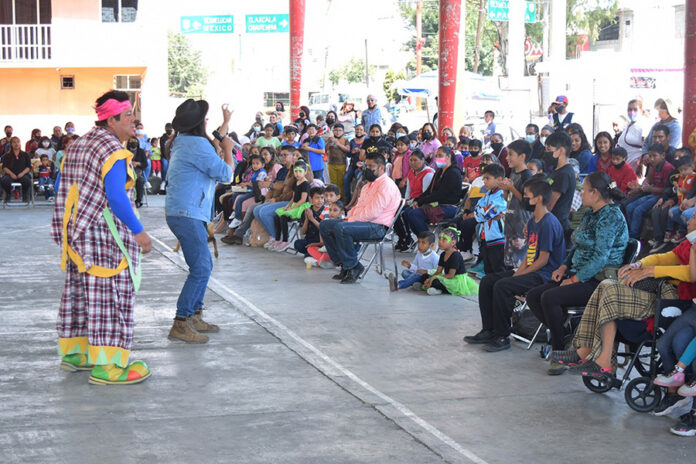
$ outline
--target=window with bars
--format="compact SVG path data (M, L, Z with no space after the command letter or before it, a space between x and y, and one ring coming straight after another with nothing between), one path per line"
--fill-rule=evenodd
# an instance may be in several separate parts
M0 25L24 25L51 24L52 15L51 14L51 0L2 0L0 3Z
M281 102L286 107L288 107L290 103L289 92L264 92L264 106L269 107L275 107L276 102Z
M71 90L75 88L75 84L74 75L62 75L60 76L61 88L63 90Z
M138 75L114 75L114 84L113 86L114 90L140 90L142 83L142 76Z
M121 22L127 23L128 22L135 22L136 20L138 5L138 0L101 0L102 8L102 22L106 23Z

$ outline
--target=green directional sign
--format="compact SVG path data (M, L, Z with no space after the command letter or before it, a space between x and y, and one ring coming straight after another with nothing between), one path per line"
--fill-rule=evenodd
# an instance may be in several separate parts
M255 15L246 15L246 33L280 33L289 32L289 14L255 14Z
M185 34L201 33L203 34L234 33L234 15L214 15L212 16L182 16L180 19L181 32Z
M492 21L509 21L509 0L488 0L488 19ZM524 16L524 21L527 23L532 23L536 22L536 16L537 6L534 1L527 1Z

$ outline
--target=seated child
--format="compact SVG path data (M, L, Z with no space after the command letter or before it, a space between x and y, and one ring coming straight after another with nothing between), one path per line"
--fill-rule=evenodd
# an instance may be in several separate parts
M504 168L498 164L491 164L484 167L483 171L483 181L487 191L483 198L479 200L473 212L478 225L481 242L481 252L483 256L483 267L486 274L501 272L505 270L504 261L504 247L505 241L503 220L507 207L503 191L500 186L505 176Z
M268 175L264 167L264 158L260 155L252 155L249 160L251 164L251 170L247 177L246 175L244 180L236 186L246 188L247 193L236 193L233 195L234 213L234 220L230 224L229 228L236 228L241 222L243 215L243 202L255 196L254 188L259 192L258 182L265 180Z
M316 243L320 240L319 233L319 224L322 220L322 215L325 209L324 198L324 189L320 187L311 187L309 191L309 201L311 206L304 211L301 232L304 238L298 239L294 242L293 247L297 252L304 254L305 258L309 256L307 249L307 245Z
M565 254L565 244L563 228L557 218L549 212L547 206L551 199L552 193L551 187L545 180L531 179L525 183L523 202L525 209L534 211L526 227L527 254L517 271L509 271L486 275L480 282L479 301L482 323L482 329L476 335L463 337L468 344L484 344L484 350L492 352L504 350L510 347L509 336L511 332L510 320L514 305L514 296L523 295L529 290L550 281L553 271L562 264Z
M161 178L162 166L161 159L162 159L160 146L159 145L159 140L157 137L153 137L150 141L151 147L151 153L150 157L151 163L151 169L153 174Z
M653 238L648 242L651 247L650 253L655 253L661 250L671 243L672 235L667 236L667 228L670 226L669 221L669 212L675 204L677 209L680 198L678 194L680 188L680 181L682 186L688 186L687 194L694 185L694 179L689 177L693 172L692 162L691 158L679 158L674 160L675 169L670 173L669 178L658 201L654 205L650 212L652 218L653 232ZM685 195L685 193L681 195L682 200ZM670 239L665 241L665 236Z
M462 160L470 156L469 147L470 140L469 138L464 136L460 136L456 147L462 156Z
M39 192L43 192L47 200L53 196L53 183L52 181L54 168L52 163L49 159L48 155L42 154L40 157L40 164L38 167L38 172Z
M340 189L337 185L333 184L329 184L325 186L324 193L324 201L326 206L323 210L321 216L321 220L327 219L330 215L330 206L335 203L341 199Z
M612 149L611 156L611 165L608 170L608 173L611 179L617 184L617 188L627 195L630 190L629 184L637 183L637 177L634 169L626 163L627 157L627 151L622 147L617 146Z
M469 141L469 147L470 155L463 160L462 169L464 176L469 183L473 182L475 178L479 177L481 173L482 153L482 146L481 141L473 139Z
M311 269L312 266L317 266L317 265L323 269L331 269L336 267L334 263L331 260L329 255L325 250L323 241L320 236L319 239L316 243L310 243L306 246L308 254L311 255L305 258L305 262L307 269ZM328 219L343 219L345 215L344 205L339 199L326 208L329 212Z
M676 161L679 170L680 176L677 182L677 205L669 209L666 231L664 237L664 242L679 243L686 237L686 221L683 221L683 217L682 212L696 204L696 174L693 169L693 160L691 156L683 156ZM691 214L686 216L690 218Z
M306 209L312 205L308 202L309 183L306 178L308 166L305 162L300 160L295 163L293 169L293 173L296 179L296 183L293 189L293 196L292 201L285 206L277 209L274 216L275 232L275 242L267 249L282 252L291 246L288 241L289 229L288 231L289 222L293 220L299 220Z
M433 250L435 240L435 236L430 230L421 232L418 236L416 259L412 263L404 259L401 264L408 269L402 272L403 280L397 280L396 276L390 273L388 277L391 291L412 287L415 283L420 281L421 277L431 271L437 269L439 260L439 254Z
M534 158L536 159L531 159L527 164L527 168L529 169L533 176L539 175L543 175L544 173L544 165L542 160L538 159Z
M461 254L456 251L456 244L459 233L457 229L451 227L443 230L439 236L438 245L441 252L438 263L437 270L430 270L426 275L421 275L419 281L412 285L415 290L425 290L428 295L438 295L442 294L463 295L472 296L478 292L478 286L473 279L468 276L466 272L466 268Z

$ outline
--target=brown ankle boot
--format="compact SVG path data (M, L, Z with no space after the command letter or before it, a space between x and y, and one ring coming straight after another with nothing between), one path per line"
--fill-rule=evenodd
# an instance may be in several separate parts
M196 311L190 318L191 322L191 326L198 332L202 333L219 332L219 326L205 322L202 318L202 311Z
M171 340L181 340L187 343L204 343L208 342L209 338L208 336L200 333L195 329L193 327L192 316L184 320L175 319L168 337Z

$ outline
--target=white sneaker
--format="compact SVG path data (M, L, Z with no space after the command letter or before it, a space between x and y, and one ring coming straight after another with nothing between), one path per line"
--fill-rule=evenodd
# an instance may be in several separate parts
M275 239L271 238L267 239L269 240L262 246L266 249L271 249L271 248L275 243Z
M681 396L687 397L691 397L696 396L696 380L695 380L691 382L691 383L680 386L678 390L678 394Z
M432 296L435 295L440 295L443 293L442 290L435 288L431 287L427 289L427 294Z
M319 267L323 269L332 269L336 268L336 265L332 262L328 260L325 260L319 263Z
M230 224L229 223L229 228L235 228L239 226L242 222L242 221L236 218L235 219L234 218Z
M466 252L461 252L461 255L465 263L466 262L472 261L476 259L476 256L472 253L469 251L464 251Z
M307 267L307 269L311 269L313 266L317 266L318 264L317 260L314 258L310 256L304 258L304 261Z
M147 180L144 186L144 187L148 189L152 188L152 186L150 182L148 181Z
M323 246L317 250L321 253L327 253L326 247L324 246Z
M275 248L275 251L282 252L286 251L289 247L290 249L291 243L289 242L280 242L280 246L279 244L277 248Z

